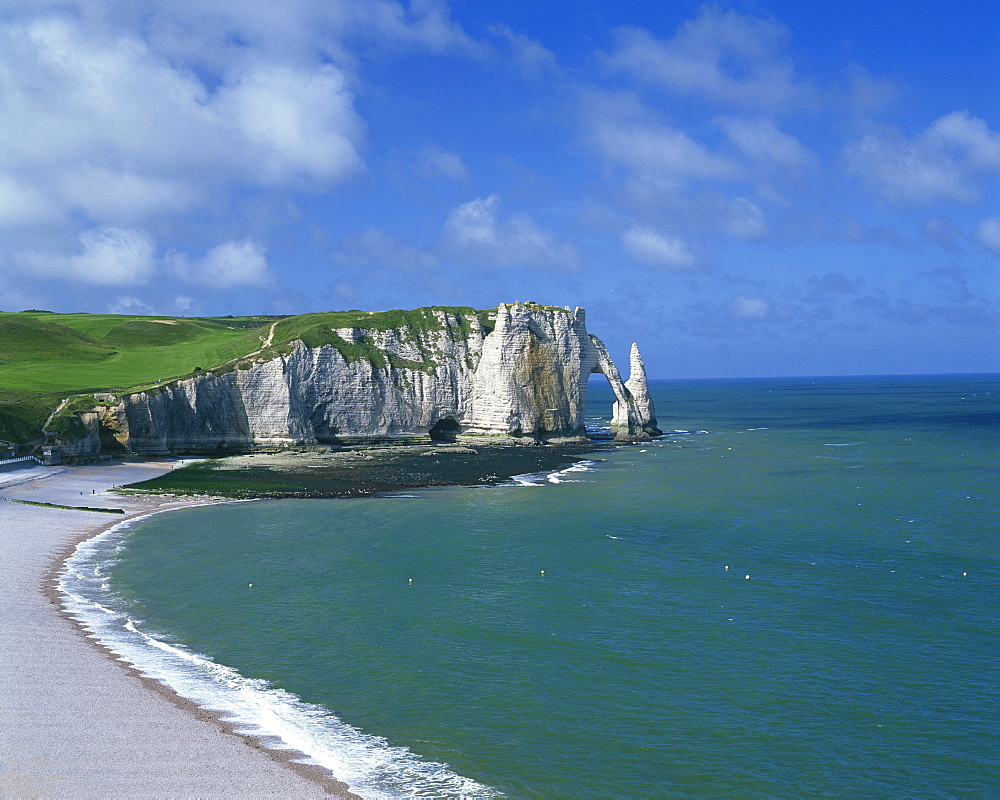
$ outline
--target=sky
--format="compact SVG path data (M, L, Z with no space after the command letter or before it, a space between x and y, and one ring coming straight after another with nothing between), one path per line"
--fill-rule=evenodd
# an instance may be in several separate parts
M485 308L517 300L586 308L588 329L602 338L622 367L637 340L653 378L1000 372L1000 3L758 1L717 3L610 0L471 2L432 0L285 0L275 3L228 0L1 0L0 5L0 309L210 316L451 305Z

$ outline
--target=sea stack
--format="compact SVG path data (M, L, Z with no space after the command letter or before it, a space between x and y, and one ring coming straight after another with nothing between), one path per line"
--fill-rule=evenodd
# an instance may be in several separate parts
M658 429L654 406L650 396L644 364L637 343L631 345L630 362L630 378L624 385L627 391L624 400L620 399L616 401L613 408L612 431L618 440L647 440L652 436L660 435L662 431Z

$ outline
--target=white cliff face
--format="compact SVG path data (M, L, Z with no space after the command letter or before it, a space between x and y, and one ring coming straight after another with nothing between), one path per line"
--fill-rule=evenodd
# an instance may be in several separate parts
M587 379L596 360L595 350L585 327L585 312L579 308L574 312L558 310L540 311L516 302L512 307L498 306L495 330L484 341L482 354L473 377L471 412L463 425L467 433L521 437L582 436L584 432L584 416Z
M310 348L298 340L288 354L257 362L248 362L221 374L206 372L154 391L123 396L118 404L81 415L90 435L69 446L81 454L120 447L137 453L240 450L337 442L345 437L375 437L427 433L444 425L455 433L537 439L583 436L587 378L592 371L606 373L622 403L645 397L621 423L634 433L653 420L643 371L642 388L623 384L602 343L587 333L583 309L573 312L518 304L498 307L495 331L489 332L478 315L434 311L440 327L433 330L345 328L334 331L348 346L328 344ZM349 346L363 343L367 356L361 357Z

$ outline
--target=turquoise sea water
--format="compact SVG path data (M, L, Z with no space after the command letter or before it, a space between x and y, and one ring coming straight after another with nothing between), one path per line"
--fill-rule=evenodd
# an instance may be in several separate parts
M223 708L245 727L301 749L367 795L560 797L761 796L995 796L1000 782L1000 689L997 670L1000 561L1000 376L915 377L653 382L661 428L680 431L652 443L608 449L568 472L523 477L507 486L410 491L391 498L237 503L158 515L82 550L66 580L81 613L128 658L206 705ZM611 394L595 386L588 403L593 427L605 425Z

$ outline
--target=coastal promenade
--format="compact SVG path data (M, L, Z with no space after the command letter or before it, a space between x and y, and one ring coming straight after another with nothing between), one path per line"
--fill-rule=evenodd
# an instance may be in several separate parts
M62 612L52 584L55 568L79 541L123 519L192 502L100 494L112 487L155 477L174 466L165 461L76 467L37 467L0 473L0 496L41 503L125 509L125 516L0 502L0 607L4 612L0 631L0 797L289 797L354 796L321 769L289 762L289 754L262 749L253 739L233 733L224 723L114 659Z

